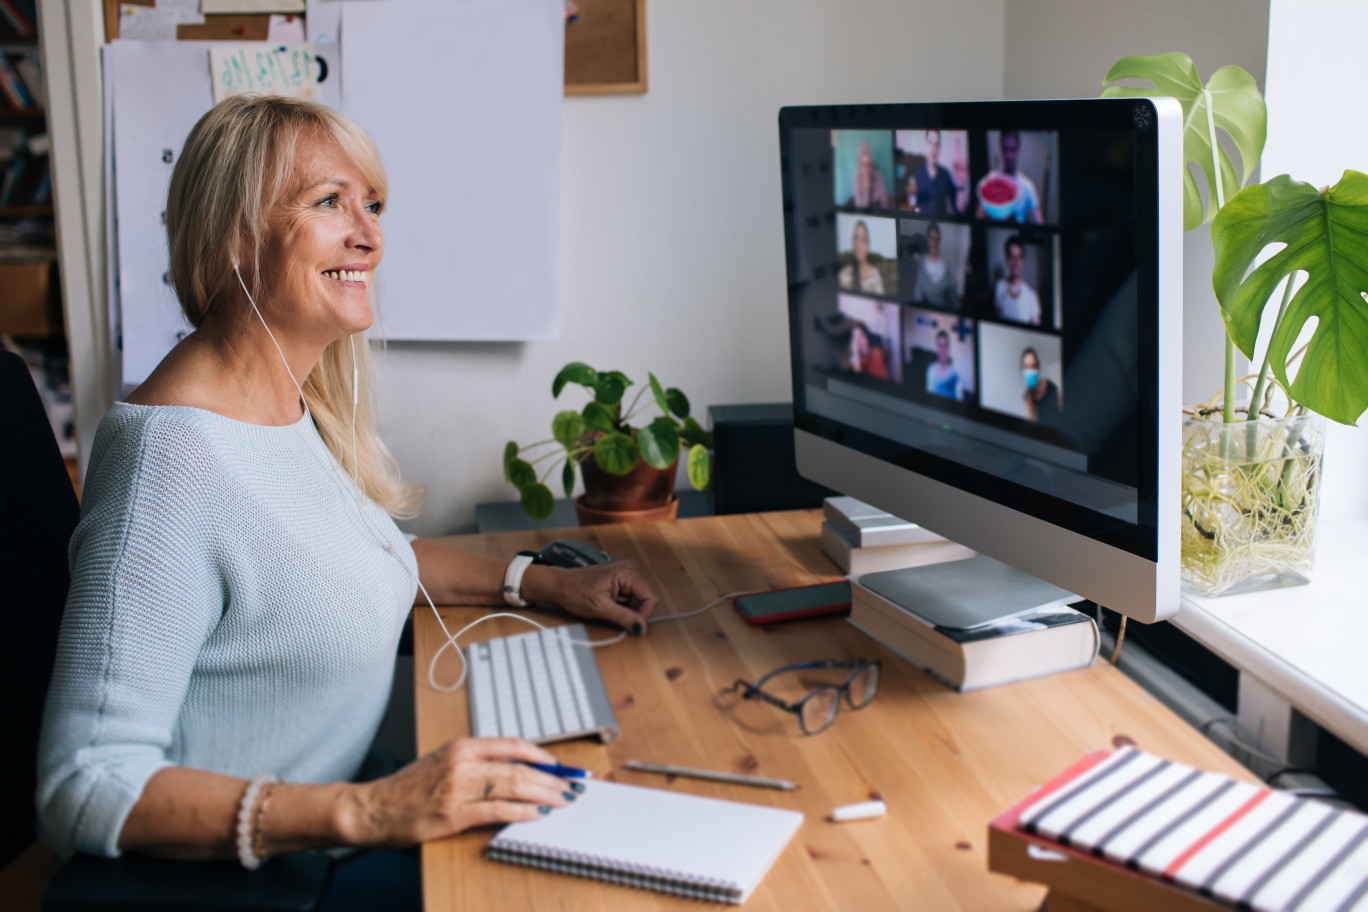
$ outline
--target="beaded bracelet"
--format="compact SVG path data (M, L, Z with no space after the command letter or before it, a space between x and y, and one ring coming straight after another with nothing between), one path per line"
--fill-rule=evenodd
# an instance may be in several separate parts
M272 782L264 786L256 812L253 827L251 848L253 853L263 862L269 859L262 823L275 790L280 783Z
M236 845L238 858L243 867L248 870L257 870L264 860L253 853L253 813L258 795L263 786L279 782L276 776L270 773L262 773L255 777L245 789L239 804L236 826Z

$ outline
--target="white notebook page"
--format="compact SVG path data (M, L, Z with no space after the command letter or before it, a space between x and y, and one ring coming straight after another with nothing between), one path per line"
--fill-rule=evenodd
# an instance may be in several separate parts
M605 865L654 869L659 872L724 883L741 891L743 900L755 888L801 825L804 816L799 812L597 780L582 780L587 788L577 801L538 820L509 824L494 838L489 847L519 850L534 845L564 857L577 857Z

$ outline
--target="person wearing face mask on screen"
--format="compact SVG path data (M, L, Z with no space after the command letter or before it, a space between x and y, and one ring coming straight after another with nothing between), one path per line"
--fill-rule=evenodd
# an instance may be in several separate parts
M1027 347L1023 352L1021 358L1021 370L1025 388L1023 398L1028 419L1034 422L1058 425L1061 414L1058 385L1041 375L1039 355L1034 348Z
M375 145L356 124L322 105L289 98L241 96L217 104L191 131L171 176L166 212L171 282L194 331L175 347L142 385L104 417L94 442L79 522L70 546L72 578L40 740L37 803L42 837L59 855L140 853L183 858L235 858L251 869L272 855L318 847L370 849L339 865L323 909L369 908L362 886L384 884L384 909L420 908L417 856L393 851L490 823L536 819L571 804L579 786L523 764L555 762L552 754L518 738L457 739L397 770L373 747L392 684L398 639L413 606L543 602L641 634L660 598L629 561L573 570L488 559L433 541L408 541L393 520L415 515L423 490L400 477L370 414L366 330L374 320L368 289L384 252L385 174Z

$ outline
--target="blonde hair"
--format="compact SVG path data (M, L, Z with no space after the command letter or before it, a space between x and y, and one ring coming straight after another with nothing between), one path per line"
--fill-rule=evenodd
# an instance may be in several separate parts
M260 263L269 211L292 184L295 146L301 133L312 128L337 145L383 199L387 192L387 180L377 148L355 123L322 104L285 97L234 96L226 99L203 116L191 131L171 176L165 217L170 257L170 280L189 323L198 329L212 310L225 305L238 287L234 267L240 263L251 263L250 275L244 276L257 299L261 290ZM356 365L363 387L356 410L355 437L356 461L352 459L351 429L353 349L347 336L329 344L302 385L315 425L326 446L350 476L355 470L362 491L396 519L415 516L425 488L402 482L394 459L377 434L372 413L373 381L365 333L357 333Z

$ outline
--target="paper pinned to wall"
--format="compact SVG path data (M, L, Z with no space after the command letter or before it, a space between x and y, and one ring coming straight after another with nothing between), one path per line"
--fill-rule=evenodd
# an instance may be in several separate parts
M182 24L203 25L205 21L201 4L201 0L155 0L157 8L173 12Z
M205 21L200 9L200 0L159 0L152 6L125 3L119 5L119 35L121 39L148 40L175 40L177 26L181 24L202 25Z
M230 96L246 93L261 95L283 95L317 101L319 66L312 44L276 45L254 44L216 47L209 51L211 76L213 83L213 100L215 104Z
M563 84L564 9L561 0L367 0L341 3L342 109L372 135L384 159L390 183L385 213L385 260L375 275L383 334L395 340L521 340L555 338L558 332L558 266L561 112Z
M289 44L298 44L307 42L305 30L305 21L303 15L271 15L269 20L267 40L272 43Z
M175 40L176 30L181 21L178 15L174 12L154 7L122 3L119 7L119 36L121 40Z
M293 13L303 12L305 8L305 0L201 0L203 12L213 14Z

